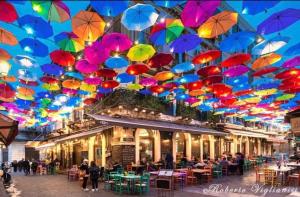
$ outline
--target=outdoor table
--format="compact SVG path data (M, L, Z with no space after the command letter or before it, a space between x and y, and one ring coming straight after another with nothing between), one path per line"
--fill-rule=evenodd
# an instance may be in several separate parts
M137 174L141 174L142 173L145 166L145 165L134 164L132 165L132 169L134 172L135 170Z
M289 162L291 163L287 163L287 166L293 167L300 168L300 163L294 162Z
M130 190L133 194L134 192L134 188L135 190L134 185L136 180L140 180L141 176L139 175L121 175L120 177L127 180L129 183Z
M281 174L281 185L285 185L283 184L284 182L284 178L286 181L287 176L296 168L290 167L281 166L279 169L278 166L269 166L268 169L273 170L276 172L277 176L280 176Z
M173 182L174 182L176 178L186 175L185 174L184 172L173 172L172 176ZM159 171L153 171L149 173L151 174L149 175L154 175L158 176L159 175ZM173 189L177 189L175 187L175 184Z

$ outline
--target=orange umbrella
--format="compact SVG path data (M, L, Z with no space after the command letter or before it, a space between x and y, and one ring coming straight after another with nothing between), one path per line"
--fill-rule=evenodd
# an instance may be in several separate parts
M32 96L35 92L33 89L24 87L19 87L18 89L18 93L19 93L25 96Z
M220 57L221 55L221 51L217 50L211 50L207 51L203 53L201 53L195 56L192 61L195 64L204 64L211 61L216 59Z
M3 81L10 82L16 82L16 77L12 76L3 76L2 79Z
M168 71L161 71L163 72L156 73L154 77L154 79L158 80L159 81L164 81L170 79L174 77L174 74L172 72Z
M92 41L92 42L96 40L101 36L102 36L104 32L105 24L104 20L95 12L85 11L80 11L79 13L75 15L72 19L72 29L74 33L82 39L86 41Z
M73 79L70 79L66 80L62 82L62 86L69 89L78 89L80 87L81 83L80 81Z
M237 23L238 18L238 14L235 12L228 11L224 11L222 12L217 14L211 17L203 24L198 28L198 34L200 37L207 38L214 38L228 31L231 27Z
M17 45L18 43L18 41L14 35L10 32L2 28L0 28L0 43L1 43L9 45Z
M6 61L10 59L11 59L11 55L5 50L0 48L0 60L2 60Z
M282 56L278 54L272 53L266 55L259 57L261 58L256 59L252 65L252 68L256 70L275 63L279 61L279 59L280 61Z

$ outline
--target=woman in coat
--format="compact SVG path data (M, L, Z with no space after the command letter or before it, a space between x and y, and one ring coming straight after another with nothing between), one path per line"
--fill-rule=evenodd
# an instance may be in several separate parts
M84 159L83 162L80 167L80 170L83 171L84 175L83 180L82 188L84 191L88 191L89 189L87 187L87 182L89 175L89 171L88 160L86 159Z
M91 163L91 165L89 169L90 177L92 184L92 191L95 192L93 191L98 191L98 181L100 173L100 169L93 160Z

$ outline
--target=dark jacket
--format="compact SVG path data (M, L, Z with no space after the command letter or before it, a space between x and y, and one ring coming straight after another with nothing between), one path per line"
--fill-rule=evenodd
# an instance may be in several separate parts
M89 168L90 178L94 180L99 178L100 172L100 170L98 166L93 166Z
M89 175L89 168L87 164L82 163L80 167L80 170L84 171L86 175Z

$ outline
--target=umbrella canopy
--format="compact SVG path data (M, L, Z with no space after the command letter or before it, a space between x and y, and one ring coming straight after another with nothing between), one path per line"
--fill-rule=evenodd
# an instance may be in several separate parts
M103 69L101 69L97 71L96 75L99 77L113 78L113 77L117 76L117 74L113 69L109 69L105 68Z
M129 62L124 57L116 56L115 57L111 57L106 60L105 63L105 64L108 68L115 69L127 67L129 64Z
M235 65L237 66L233 66L228 69L222 73L227 77L234 77L242 75L250 70L249 69L247 66L243 65Z
M111 33L104 35L102 39L102 43L105 47L106 48L113 51L122 52L127 50L132 46L132 42L130 38L125 34L119 33Z
M175 6L184 2L183 0L163 0L165 1L157 0L153 0L155 4L162 7L171 8L175 7Z
M44 83L43 85L42 83L42 88L50 91L56 91L60 90L60 87L57 83L53 84Z
M119 86L119 82L112 80L107 80L109 81L105 81L100 85L104 88L115 88Z
M57 78L49 76L44 76L40 78L40 82L41 81L45 83L54 84L59 82L59 80Z
M152 86L157 85L157 80L153 78L149 77L147 78L145 78L141 79L139 83L143 86Z
M77 79L82 80L83 80L83 77L80 73L76 72L66 72L64 75L68 77Z
M90 64L94 64L97 65L101 64L109 57L110 53L101 42L96 41L91 45L85 48L84 50L84 54L85 58Z
M3 13L1 14L0 15L0 21L5 21L3 22L11 23L15 21L18 17L18 15L14 7L11 3L5 1L1 1L0 4L0 13Z
M264 68L255 71L252 75L254 77L259 77L264 75L267 74L277 71L279 68L275 67L262 67Z
M36 17L31 15L25 15L18 19L18 24L25 30L27 34L32 35L36 37L43 38L47 38L53 35L53 30L51 25L40 17Z
M46 20L58 22L63 22L70 19L70 11L68 7L61 1L63 0L47 1L37 1L33 0L32 2L31 0L33 10L46 19Z
M267 9L271 8L280 2L281 1L274 0L264 1L256 0L252 0L250 1L243 1L242 9L242 13L245 14L255 15L261 12L263 12Z
M59 76L63 75L64 73L64 69L58 65L54 64L45 64L41 66L41 70L45 73L50 75Z
M86 83L90 85L100 85L102 81L101 78L97 77L87 77L89 78L85 78L84 81Z
M61 32L61 33L55 36L54 39L56 43L60 48L61 49L67 51L74 52L78 52L84 49L84 41L80 39L79 38L79 37L72 32Z
M300 43L296 44L287 49L284 53L284 55L291 56L300 54Z
M0 100L4 101L1 99L5 98L6 99L13 98L15 96L15 92L11 86L9 84L3 83L4 84L0 84Z
M221 51L217 50L210 50L205 52L204 52L197 55L193 58L192 62L195 64L204 64L208 62L212 61L219 58L221 55Z
M44 44L38 40L36 39L26 38L22 40L21 39L20 44L24 51L29 53L33 55L33 56L44 57L48 55L48 47Z
M147 65L143 64L133 64L129 66L128 65L126 72L131 75L137 75L145 73L149 71L149 67L148 69Z
M0 60L6 61L10 59L11 59L11 55L5 50L0 48Z
M291 68L296 66L300 66L300 56L297 56L284 62L282 66L285 68Z
M284 10L283 10L274 14L273 14L258 25L257 30L258 33L263 34L269 34L280 31L288 27L293 24L299 20L300 10L300 9L289 8Z
M249 60L250 62L251 56L250 54L241 53L237 53L235 54L234 54L229 57L221 63L221 66L224 67L228 67L237 65L246 64Z
M82 73L87 74L93 73L94 72L98 70L99 66L95 64L90 64L87 60L83 59L78 61L77 61L75 66L76 70L77 70Z
M253 47L252 52L252 54L258 55L262 55L277 51L278 50L287 44L290 39L289 37L281 36L277 36L273 38L268 40L269 41L264 41Z
M252 32L244 31L240 32L238 32L231 34L227 37L221 41L220 45L220 49L225 52L239 52L244 50L248 48L248 46L254 42L256 38L256 33Z
M130 49L127 54L127 57L132 61L144 61L150 59L155 53L156 52L152 45L144 44L139 44L130 48Z
M80 86L81 82L77 80L73 79L70 79L66 80L62 82L62 86L69 89L78 89Z
M103 16L114 17L118 16L120 14L125 10L127 9L129 5L129 1L128 0L124 0L120 1L121 0L118 0L114 1L91 1L91 3L90 3L94 10L99 14Z
M214 38L228 31L231 27L237 23L238 15L237 13L228 11L224 11L220 13L209 18L205 23L200 26L198 30L198 34L200 37L207 38Z
M83 40L86 41L92 41L92 42L96 40L101 36L102 36L104 32L105 24L104 20L95 12L85 11L81 11L75 15L72 19L72 28L73 32Z
M74 65L75 61L75 57L69 52L61 50L55 50L50 53L50 57L53 62L62 66L70 66Z
M191 62L186 62L178 64L173 67L172 67L171 71L174 73L181 73L190 71L194 69L195 67L193 63Z
M209 77L207 76L217 75L221 74L221 68L219 66L211 65L212 66L207 66L200 68L197 72L197 74L203 77Z
M216 10L219 6L221 2L220 0L209 1L193 0L188 0L181 14L181 18L185 27L198 27L204 22L212 15L213 15Z
M126 73L123 73L119 74L116 78L116 80L120 83L129 83L134 81L135 80L135 76L133 75L128 74Z
M285 79L289 78L298 77L300 74L300 69L294 68L290 68L292 69L285 70L275 75L275 78L280 79ZM294 81L295 83L295 80Z
M155 44L156 45L163 45L169 43L174 40L180 36L184 29L184 27L180 19L176 19L166 18L168 19L164 19L163 22L154 25L151 31L150 38L151 42Z
M0 28L0 43L10 45L17 45L18 43L18 41L16 37L10 32L2 28Z
M196 35L192 34L184 34L179 37L171 43L170 48L171 51L177 53L183 53L190 50L195 49L202 41L203 40Z
M22 55L16 55L13 59L15 63L19 64L20 65L28 68L33 67L39 66L38 65L38 64L36 60L28 56Z
M278 54L272 53L265 55L255 60L252 65L252 68L256 70L275 63L279 61L279 59L280 61L282 56Z
M158 68L171 64L174 59L174 58L171 54L165 53L157 53L157 54L150 58L148 62L148 65L152 68Z
M165 81L170 79L174 77L174 74L172 72L168 71L161 71L163 72L159 72L154 75L154 79L158 80L159 81Z
M139 4L139 3L129 8L124 11L121 19L121 23L129 30L138 31L142 31L147 28L153 25L156 21L159 15L157 13L155 9L152 5L146 4Z

